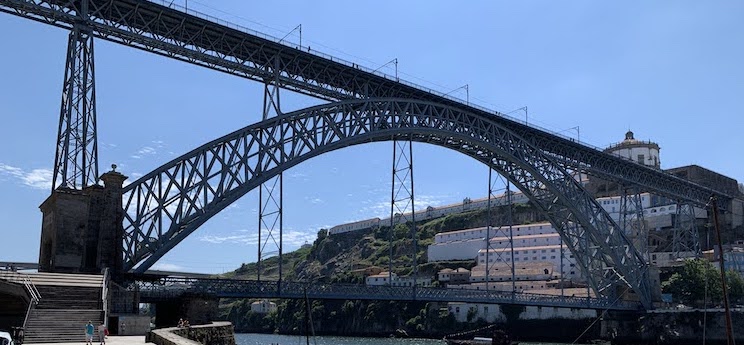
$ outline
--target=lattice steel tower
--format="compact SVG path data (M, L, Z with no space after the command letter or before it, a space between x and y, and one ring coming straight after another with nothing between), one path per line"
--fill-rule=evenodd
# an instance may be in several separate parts
M278 283L280 287L283 275L282 265L283 259L283 174L281 173L271 178L259 186L258 246L257 269L257 280L261 281L262 260L278 253ZM267 66L267 70L273 77L264 81L263 120L282 114L280 104L279 59L273 59L272 67ZM261 167L267 167L270 160L268 156L263 155L259 157ZM261 135L270 137L278 134L270 131L263 131Z
M78 189L98 183L98 161L96 119L95 86L93 39L90 29L87 25L88 17L88 0L82 0L81 5L81 11L77 14L79 21L75 23L69 36L58 133L52 189L63 187Z

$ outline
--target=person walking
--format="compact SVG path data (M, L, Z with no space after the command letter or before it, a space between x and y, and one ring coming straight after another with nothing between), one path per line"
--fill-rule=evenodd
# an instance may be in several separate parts
M100 344L105 345L106 334L107 332L104 322L100 322L102 323L98 326L98 333L100 341Z
M88 345L92 345L94 333L94 326L90 320L86 326L85 325L86 344Z

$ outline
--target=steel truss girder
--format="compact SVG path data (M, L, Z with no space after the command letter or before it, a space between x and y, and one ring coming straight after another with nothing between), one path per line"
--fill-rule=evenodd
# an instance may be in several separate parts
M358 101L346 101L313 107L271 118L244 128L208 143L166 164L135 181L124 189L124 269L141 273L210 218L251 190L283 171L315 156L351 145L390 140L409 140L437 145L457 151L483 162L503 175L529 197L532 203L547 215L573 254L579 257L587 255L591 260L581 265L598 296L613 296L612 288L619 283L626 284L637 293L646 308L651 307L645 262L614 221L571 175L550 157L512 132L500 126L494 119L463 112L455 108L428 102L397 99L375 99Z
M55 164L53 176L52 190L61 187L77 189L97 184L98 178L98 160L94 66L93 38L80 27L75 27L69 35L66 62L55 157Z
M494 170L489 166L488 181L488 192L487 211L488 213L486 237L485 270L486 290L488 290L490 285L490 275L492 267L497 263L501 262L505 264L509 267L511 274L512 291L516 291L514 255L513 228L512 211L513 213L512 195L509 181L504 179L497 171L494 175ZM508 238L509 246L508 245L509 253L508 258L504 252L506 248L499 248L496 250L492 245L492 238ZM493 188L500 182L504 182L505 187L503 195L501 197L495 194L498 189ZM499 209L503 212L503 205L507 207L507 212L494 215L494 206L501 206ZM493 254L497 257L493 260Z
M425 100L455 107L481 116L490 116L503 127L522 137L528 143L545 151L566 165L624 185L635 185L644 190L676 200L684 200L699 206L705 206L711 195L716 195L723 205L733 197L657 170L627 160L509 119L497 112L467 104L462 101L432 90L386 76L330 56L321 56L291 47L260 33L243 31L205 19L148 1L138 0L90 0L88 25L95 36L111 41L257 81L270 80L278 73L280 87L328 100L339 100L352 98L393 97ZM78 0L0 0L0 11L69 29L75 24L82 3ZM275 71L275 60L280 62Z
M701 254L701 249L698 230L697 231L695 210L693 206L688 204L678 203L675 212L675 222L673 231L672 246L672 251L675 258L685 258L690 257L689 253L693 253L693 255L698 256Z
M648 228L644 220L642 198L641 193L637 190L633 188L623 188L621 193L619 221L628 236L632 239L634 246L641 254L648 262Z
M283 274L283 174L280 173L275 176L259 187L258 241L257 270L257 279L261 280L262 261L266 258L278 254L279 262L278 272L280 281L282 280ZM280 90L277 83L273 83L265 82L264 87L263 110L262 120L281 114L280 101ZM269 248L273 251L267 251L267 245L274 245ZM262 160L263 156L258 158ZM278 78L277 74L274 78Z
M413 144L411 140L398 140L392 137L393 152L392 159L390 220L389 239L389 281L392 281L393 267L395 227L399 224L403 224L409 227L409 231L412 242L411 264L412 274L414 285L416 285L418 270L418 234L416 230L415 203L413 169Z

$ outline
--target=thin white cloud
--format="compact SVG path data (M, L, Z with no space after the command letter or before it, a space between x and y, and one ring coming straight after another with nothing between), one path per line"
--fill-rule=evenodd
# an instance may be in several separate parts
M1 173L15 177L19 177L23 176L23 170L19 168L6 165L7 164L0 163L0 171Z
M305 197L305 200L313 204L318 204L323 203L325 202L321 199L316 197L315 198L309 197Z
M235 233L226 235L205 235L199 238L200 241L216 244L229 244L254 245L258 243L258 233L253 231L243 229L241 230L237 230ZM306 232L293 230L285 230L283 232L283 244L289 247L298 247L307 242L313 242L317 237L317 229L310 230ZM274 235L278 238L278 231Z
M147 146L145 146L136 153L141 154L143 155L146 154L156 154L157 152L154 148Z
M185 268L181 266L175 264L167 263L156 263L150 268L154 270L169 271L184 271Z
M130 174L129 173L128 179L124 181L123 186L125 187L127 186L136 180L143 176L143 174L142 173L134 172Z
M22 178L24 184L33 188L42 189L51 189L52 185L53 173L51 170L45 169L34 169Z
M26 171L20 168L0 163L0 175L3 175L11 177L15 179L22 184L29 187L37 189L51 189L52 185L53 172L48 169L34 169L30 171Z
M304 178L309 176L305 173L299 172L292 172L288 174L288 177L293 178Z
M154 148L150 146L146 146L144 147L143 147L139 150L133 155L129 156L134 159L139 159L145 156L150 155L156 155L158 151Z

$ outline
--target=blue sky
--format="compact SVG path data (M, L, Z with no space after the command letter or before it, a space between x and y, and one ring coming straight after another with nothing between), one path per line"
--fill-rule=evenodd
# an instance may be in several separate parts
M600 147L621 140L626 130L633 129L637 138L660 143L662 168L698 164L743 182L744 174L740 151L744 145L741 116L744 112L744 3L736 1L510 2L379 1L362 3L343 1L292 2L288 1L190 1L189 8L280 37L302 23L303 44L374 69L397 57L400 77L464 98L463 84L469 86L471 100L504 113L527 105L530 123L570 136ZM115 162L122 173L135 178L207 141L261 119L262 88L260 84L97 39L95 43L100 161L101 172ZM0 145L5 148L0 155L0 260L37 261L41 218L38 206L48 196L65 60L67 31L6 14L0 14L0 67ZM391 143L379 143L344 149L311 160L285 172L285 243L289 250L314 239L318 229L349 221L389 214ZM159 261L157 268L205 272L223 272L256 259L257 192L252 192L215 217ZM465 197L487 196L487 169L470 159L434 146L414 145L417 208L459 202ZM284 112L319 104L318 100L286 92L281 95ZM287 39L296 42L300 39L294 32ZM380 70L393 74L391 64Z

